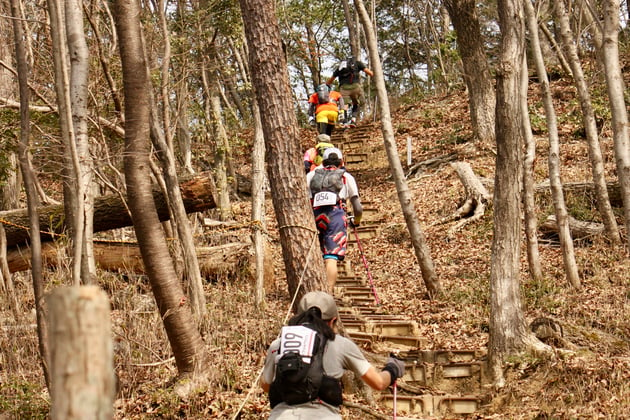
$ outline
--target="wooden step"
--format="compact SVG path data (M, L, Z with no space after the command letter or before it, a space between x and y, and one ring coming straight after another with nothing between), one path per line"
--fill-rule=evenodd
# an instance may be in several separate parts
M378 232L378 228L375 226L365 226L361 225L361 226L357 228L357 233L359 237L359 240L363 240L372 238L377 236ZM352 235L348 235L348 244L352 244L356 242L356 237L353 231Z
M454 414L458 415L473 414L480 408L481 398L473 395L469 396L463 396L445 395L441 396L427 395L412 396L402 395L397 395L396 402L398 412L405 414L415 414L429 416ZM379 401L386 407L393 408L394 399L392 394L382 394Z

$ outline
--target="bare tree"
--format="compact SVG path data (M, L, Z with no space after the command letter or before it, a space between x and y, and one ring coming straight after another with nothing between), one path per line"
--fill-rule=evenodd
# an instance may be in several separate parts
M608 237L612 243L617 244L621 243L617 223L610 202L606 183L602 153L599 142L597 125L589 91L582 67L578 56L576 43L569 24L569 19L561 1L554 1L554 13L565 56L570 66L582 109L583 122L586 135L598 209Z
M548 165L549 171L550 187L559 233L559 237L567 280L574 287L580 287L580 280L576 263L572 238L568 222L568 213L566 207L560 174L560 151L558 133L557 120L544 61L538 40L537 24L531 7L528 13L531 17L530 24L530 45L533 53L546 116L549 145ZM527 3L525 7L532 5Z
M289 293L299 299L304 292L314 290L326 290L323 262L317 241L316 228L302 164L298 158L301 154L296 116L293 110L292 95L289 84L286 61L282 51L278 23L275 12L275 3L262 0L240 0L246 38L249 45L254 47L249 49L249 66L259 108L262 113L267 116L263 121L263 131L265 138L267 169L271 187L273 205L278 224Z
M525 33L521 0L500 0L498 4L499 22L501 33L500 55L497 65L496 120L496 141L497 149L494 198L494 232L491 255L490 292L490 333L488 346L490 375L497 386L503 386L505 382L503 374L503 361L506 355L532 347L544 348L528 329L523 312L519 286L520 274L520 259L521 225L520 209L522 158L522 116L520 94L524 52Z
M64 196L66 216L69 221L69 226L72 233L72 258L73 262L72 275L75 286L81 284L83 247L85 236L85 219L84 186L80 181L82 171L77 140L77 132L74 127L73 103L72 98L76 91L71 91L83 82L78 81L79 76L74 74L75 79L71 78L68 45L68 35L65 24L67 18L64 14L64 10L59 0L48 0L55 72L55 86L58 107L62 141L64 145L64 158L63 173L65 177L64 182ZM90 281L90 275L82 281Z
M494 115L495 97L490 70L484 47L484 39L481 32L480 24L476 9L476 2L472 0L444 0L443 2L451 18L457 34L457 47L463 64L463 77L469 93L469 105L473 134L483 143L490 144L494 139Z
M367 39L371 65L374 72L374 79L377 91L378 104L381 110L380 114L385 148L404 217L409 230L416 257L420 266L424 282L430 298L436 298L442 293L441 286L434 268L433 263L427 243L416 213L408 186L405 180L404 174L395 141L387 92L383 75L381 63L378 52L375 34L370 20L362 0L354 0Z
M18 145L20 167L24 181L24 185L26 193L30 232L35 234L30 234L31 262L31 273L34 295L36 315L40 357L46 385L50 391L51 380L48 362L50 355L48 343L48 328L46 320L46 311L44 301L44 293L42 269L41 240L39 234L38 196L34 183L34 175L29 154L30 134L29 93L28 80L29 68L27 63L24 42L24 35L20 9L20 0L11 0L11 14L13 18L13 26L17 65L20 100L20 141Z
M138 3L134 0L119 0L114 2L114 11L117 33L120 40L120 52L122 65L125 106L125 153L124 162L129 205L142 257L155 298L176 362L180 376L187 376L200 372L203 360L203 345L201 336L192 319L192 315L172 261L160 223L152 194L149 159L150 145L150 102L149 95L150 85L146 69L139 16Z
M82 283L89 284L95 282L96 268L93 246L94 191L92 183L93 163L90 151L87 120L88 116L88 87L89 53L84 33L82 0L66 0L64 4L65 10L65 30L70 60L70 96L76 153L78 161L78 170L76 174L77 194L81 203L78 208L84 214L77 218L75 240L80 242L74 246L80 249L81 257L78 262L75 261L75 270L79 270Z
M528 77L521 77L521 90L520 94L523 130L525 145L525 155L523 165L523 200L525 231L527 242L527 251L529 271L532 279L537 280L543 280L543 275L540 260L537 233L538 229L537 224L537 218L535 208L534 173L534 164L536 156L536 143L532 131L529 117L527 97L528 99ZM527 63L526 57L524 57L522 71L524 76L528 74ZM530 0L524 0L526 3Z
M603 38L601 58L604 64L608 95L610 103L612 118L613 135L617 174L619 181L624 210L626 233L629 250L630 248L630 140L628 130L628 115L624 96L625 88L619 58L619 52L618 33L620 29L619 19L620 5L619 0L603 0Z

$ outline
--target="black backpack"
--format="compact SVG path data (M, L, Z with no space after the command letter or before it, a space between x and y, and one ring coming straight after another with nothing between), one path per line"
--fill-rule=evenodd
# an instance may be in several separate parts
M350 78L350 83L352 83L357 70L356 62L353 57L349 57L345 60L340 62L338 69L340 77Z
M317 87L317 93L318 103L320 104L324 104L329 102L330 100L330 90L327 85L323 84Z
M285 341L285 351L276 363L275 377L269 392L270 404L272 408L281 402L291 405L299 404L315 400L320 397L320 388L324 379L323 354L327 339L320 333L314 330L310 324L306 324L299 326L283 327L283 332L280 339ZM306 327L315 332L312 356L304 357L300 354L299 349L301 343L297 340L291 341L292 337L303 337L289 329L297 327ZM280 352L283 348L281 343Z

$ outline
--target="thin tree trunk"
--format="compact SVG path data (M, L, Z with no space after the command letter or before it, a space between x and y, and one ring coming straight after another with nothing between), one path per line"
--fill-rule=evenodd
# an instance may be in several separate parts
M81 166L79 162L75 132L73 125L70 84L70 66L68 62L68 49L62 4L59 0L48 0L53 48L53 53L55 72L55 84L60 121L61 133L64 146L64 196L66 215L72 236L72 278L75 285L81 284L81 266L84 218L85 214L82 199L82 186L80 181Z
M178 241L183 257L185 283L187 284L192 312L199 318L206 314L206 303L204 289L195 248L193 233L186 211L179 185L176 163L172 143L167 138L168 122L162 121L161 125L157 110L157 106L152 88L148 93L150 108L150 138L156 150L161 164L162 171L161 175L166 186L166 195L169 209L172 216L171 225L177 233ZM145 68L147 80L150 80L149 67ZM168 102L168 97L162 97L162 102ZM146 50L144 52L145 62L148 62ZM162 88L162 95L166 94Z
M612 116L613 137L617 172L623 202L626 232L628 246L630 250L630 140L628 130L628 118L626 105L624 97L625 88L619 58L618 32L620 28L619 19L620 4L618 0L603 0L603 14L604 18L603 27L603 41L601 57L603 61Z
M142 256L161 317L173 352L180 377L186 377L195 373L200 373L204 359L201 335L195 327L190 309L172 262L151 192L149 167L150 107L149 93L151 86L148 77L141 32L138 3L134 0L118 0L114 2L116 27L120 42L120 51L122 66L125 103L125 116L126 126L124 162L129 203L136 233Z
M568 17L563 7L560 5L554 8L554 11L565 55L570 64L582 111L584 128L586 134L592 173L595 189L598 209L605 227L607 235L612 243L617 244L621 243L617 224L608 195L604 170L603 158L599 142L597 125L589 91L579 59L575 42L570 26Z
M265 249L266 245L264 232L266 228L264 207L265 193L265 164L264 160L265 152L264 135L262 129L262 124L260 112L255 101L252 105L252 111L254 123L254 143L252 153L252 208L251 213L253 242L255 251L256 282L255 291L255 303L261 308L265 297L264 283L265 265Z
M559 236L565 271L569 284L576 288L580 287L580 279L575 258L573 242L568 223L568 217L560 174L560 151L558 133L557 120L543 57L539 47L537 27L533 22L530 26L531 48L533 53L544 106L548 130L549 146L548 165L551 194L559 230Z
M18 73L18 80L20 96L20 140L18 144L18 151L20 166L22 173L26 195L30 232L39 232L38 197L34 184L34 175L29 154L30 140L29 90L27 81L29 72L24 45L24 35L20 13L20 0L11 0L11 6ZM34 296L39 344L40 361L43 370L45 382L49 392L51 388L51 377L48 364L50 353L48 345L48 329L46 321L46 313L44 303L44 292L42 270L41 245L39 234L31 235L31 272Z
M84 212L77 219L76 247L80 249L81 257L77 266L82 283L89 284L95 283L96 269L93 246L93 230L94 192L92 188L92 175L94 168L90 151L87 125L89 53L84 33L82 0L65 0L65 24L67 41L70 58L70 95L72 114L72 126L74 130L78 168L76 179L77 196L80 204L78 210Z
M355 3L363 28L368 40L368 49L370 53L370 61L374 76L374 80L377 90L378 104L381 110L381 121L386 152L396 187L403 214L410 233L416 257L420 266L425 285L430 298L437 298L442 292L440 283L437 277L426 239L420 225L410 192L405 179L404 174L396 146L391 119L389 104L381 63L377 48L376 38L366 10L362 0L356 0Z
M523 200L525 231L527 242L527 254L530 277L534 280L539 281L543 279L542 267L541 267L537 233L537 217L535 209L534 172L534 164L536 156L536 144L533 136L529 117L527 97L528 97L528 77L525 77L528 73L526 56L524 57L521 81L521 104L523 132L525 141L525 155L523 165ZM530 23L528 13L526 13L528 23ZM523 0L527 3L531 0Z

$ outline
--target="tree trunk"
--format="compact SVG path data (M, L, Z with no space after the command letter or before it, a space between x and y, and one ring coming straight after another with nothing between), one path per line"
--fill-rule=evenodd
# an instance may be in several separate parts
M176 231L179 240L175 254L181 251L184 268L184 278L188 288L191 308L195 315L200 316L206 314L206 301L195 248L193 233L187 214L178 182L176 162L172 145L172 141L169 141L169 128L168 119L161 122L152 88L148 93L150 104L150 138L157 152L161 164L162 172L156 176L161 176L166 186L166 194L168 207L172 216L171 224ZM168 94L162 90L162 102L168 102ZM147 80L150 80L150 72L148 66L145 70L147 74ZM164 54L169 55L168 49ZM145 62L147 54L145 50Z
M537 217L535 209L534 170L534 164L536 156L536 143L533 136L529 117L528 104L528 76L527 60L524 56L522 72L523 76L521 78L520 105L522 116L523 133L525 142L525 155L523 165L523 203L528 265L530 276L533 280L539 281L543 279L542 266L541 268L537 231ZM530 24L529 15L527 12L527 20ZM524 0L528 5L530 0ZM529 8L526 3L525 8Z
M55 289L47 300L50 316L51 373L52 378L50 415L52 420L81 420L85 419L108 420L113 418L113 405L115 397L115 381L113 357L113 346L110 319L109 301L106 293L94 286L64 287Z
M628 246L630 250L630 140L628 130L628 118L624 95L625 89L622 72L620 67L618 37L620 4L618 0L603 0L603 14L604 18L603 27L603 40L601 57L604 63L608 94L612 116L613 137L617 172L623 202L626 232Z
M72 234L72 280L75 285L81 284L81 264L83 235L84 207L82 199L82 188L79 180L80 169L75 132L73 125L70 85L70 65L68 61L69 55L64 20L64 9L60 0L48 0L55 73L55 86L61 133L61 137L64 148L63 155L62 177L64 181L63 186L66 217L68 229Z
M482 143L491 144L495 136L494 117L495 94L493 88L492 80L484 46L484 39L481 32L481 28L476 9L476 2L472 0L444 0L444 4L447 9L456 31L458 51L461 57L463 68L463 77L469 93L469 106L473 133Z
M194 176L180 182L180 187L185 210L189 213L204 211L215 207L216 203L215 199L216 193L210 173L205 172ZM98 232L130 226L132 222L127 205L118 195L109 195L96 198L95 203L94 232ZM38 207L41 241L50 241L62 235L66 228L63 205ZM25 209L0 212L0 219L6 220L11 223L5 224L8 248L20 245L25 245L29 242L28 215ZM170 216L167 200L159 188L154 188L152 192L153 199L160 221L169 220Z
M123 78L125 105L125 152L124 163L130 210L142 256L159 311L173 352L180 377L201 373L203 354L202 338L193 321L191 312L171 259L151 191L149 165L150 128L149 91L151 87L147 76L139 17L140 13L137 2L133 0L115 0L114 9L116 28L120 41L120 50Z
M520 276L520 259L521 225L520 208L522 157L522 114L519 96L521 91L520 81L524 50L525 36L521 0L499 0L498 6L501 35L500 54L497 69L496 136L497 150L494 197L494 232L491 255L490 300L490 330L488 347L490 374L496 386L502 387L505 383L503 372L503 361L506 355L522 350L530 343L535 343L535 339L527 327L522 307L519 284Z
M396 187L403 214L411 237L416 257L420 266L425 285L430 298L436 298L442 293L441 285L437 277L426 239L420 225L414 206L412 197L405 179L404 174L396 146L391 119L388 97L380 59L377 48L376 37L368 15L362 0L357 0L355 4L368 41L368 49L370 53L370 61L374 75L374 81L376 85L378 101L381 111L381 121L386 152Z
M256 280L255 293L255 304L261 307L265 298L264 288L265 258L266 238L264 234L266 227L264 206L265 202L265 194L266 182L264 167L265 166L264 159L265 152L264 135L262 129L262 122L260 112L255 101L252 105L252 111L254 123L254 143L252 151L252 196L251 200L252 204L251 216L252 224L252 236L254 245L255 259L255 276Z
M74 260L74 269L83 284L91 284L95 282L96 269L93 252L93 232L94 192L92 184L92 175L94 168L90 151L87 125L89 53L85 37L84 28L82 0L65 0L65 30L70 60L70 96L75 146L71 149L76 155L76 192L78 199L77 211L83 213L77 216L77 226L73 243L76 248L75 255L80 254L79 258Z
M568 217L560 174L560 153L557 120L543 57L539 47L537 26L533 21L530 25L531 48L533 53L544 106L548 130L549 145L548 164L552 200L560 231L559 235L565 271L569 284L576 288L580 287L580 280L575 258L573 243L568 223ZM558 5L557 0L553 5Z
M29 90L28 85L29 68L26 58L26 50L24 46L24 34L20 12L21 8L20 0L11 0L11 6L18 73L18 79L20 98L20 140L18 144L18 155L26 194L28 222L24 225L28 226L29 232L40 232L40 227L38 213L38 197L34 180L34 173L29 155L30 139ZM48 364L50 356L48 341L48 326L46 322L46 312L44 304L44 294L41 253L41 242L38 235L33 235L31 242L32 253L31 258L31 274L33 287L39 345L40 360L47 388L51 392L51 376Z
M571 67L574 81L578 94L582 111L583 122L586 135L597 202L597 206L608 236L612 243L617 244L621 243L617 224L608 195L604 170L603 158L599 142L597 125L589 91L577 52L577 48L571 30L568 17L561 4L554 6L554 11L565 55Z
M275 12L275 3L262 0L240 0L246 38L249 46L249 60L252 79L260 112L266 116L263 121L268 177L271 185L272 199L279 228L280 240L287 278L289 293L299 299L303 293L314 290L326 290L325 272L318 243L316 230L302 163L298 157L301 153L299 135L288 78L286 61L283 54L277 18Z

